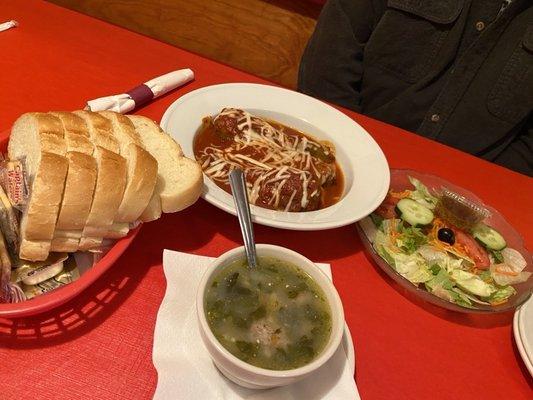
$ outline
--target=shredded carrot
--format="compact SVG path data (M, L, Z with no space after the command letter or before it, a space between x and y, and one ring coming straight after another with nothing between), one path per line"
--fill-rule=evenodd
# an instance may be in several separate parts
M448 226L438 217L436 217L433 222L432 228L430 232L430 236L432 237L431 244L440 249L446 251L453 253L457 253L465 257L469 257L465 247L462 245L456 242L452 245L442 242L438 238L438 231L442 228L447 228Z
M518 276L519 274L518 272L510 271L506 271L504 270L500 267L496 267L495 271L498 273L502 275L513 276Z
M391 224L391 228L389 232L389 236L392 244L397 247L396 242L397 238L401 235L400 234L394 227L396 226L396 222L394 218L393 220L393 223Z
M389 190L389 195L394 198L402 199L407 197L409 196L411 192L410 190L406 190L399 192L395 192L391 190L390 192Z

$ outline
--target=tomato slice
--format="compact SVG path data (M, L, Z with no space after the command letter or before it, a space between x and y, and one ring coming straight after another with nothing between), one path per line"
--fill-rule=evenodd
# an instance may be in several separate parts
M455 241L464 247L466 251L468 256L474 260L476 268L481 269L488 269L490 266L490 260L487 252L472 236L457 228L451 227L454 232L455 236Z
M395 218L396 214L395 209L397 204L401 198L390 196L392 195L388 194L382 203L374 212L383 218L388 219Z

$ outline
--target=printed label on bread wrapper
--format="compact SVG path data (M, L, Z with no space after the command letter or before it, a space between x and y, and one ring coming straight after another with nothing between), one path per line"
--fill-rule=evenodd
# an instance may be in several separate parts
M19 211L12 206L11 202L0 185L0 228L3 234L9 255L11 259L11 264L14 266L18 265L19 261L18 254L20 241L19 240L20 235L19 228Z
M14 207L22 212L28 201L29 195L29 184L26 172L25 157L22 158L14 160L7 160L5 159L0 162L0 182L10 201Z
M63 270L55 276L35 285L29 285L23 284L22 288L27 299L30 299L36 296L46 293L77 280L79 277L79 271L73 257L69 257L66 262Z

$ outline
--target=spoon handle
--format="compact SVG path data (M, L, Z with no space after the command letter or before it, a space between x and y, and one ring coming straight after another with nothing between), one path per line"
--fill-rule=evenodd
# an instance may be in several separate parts
M238 167L229 173L230 184L241 230L249 266L254 268L257 264L257 260L254 236L253 227L245 180L243 171Z

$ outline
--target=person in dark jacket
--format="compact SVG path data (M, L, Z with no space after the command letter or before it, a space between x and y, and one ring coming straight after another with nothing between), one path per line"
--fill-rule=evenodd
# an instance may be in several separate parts
M298 83L299 91L346 107L465 151L530 176L533 169L533 0L329 0L325 5L301 60Z

